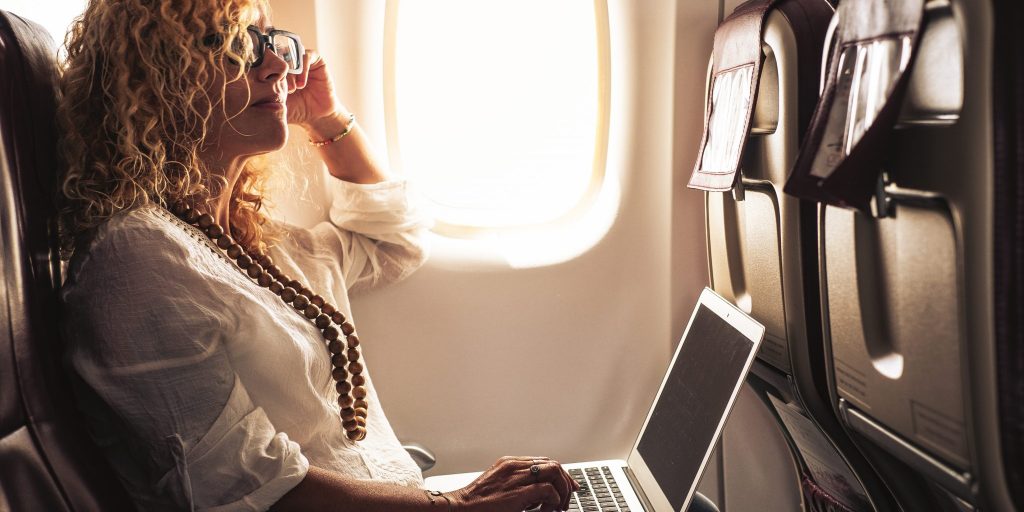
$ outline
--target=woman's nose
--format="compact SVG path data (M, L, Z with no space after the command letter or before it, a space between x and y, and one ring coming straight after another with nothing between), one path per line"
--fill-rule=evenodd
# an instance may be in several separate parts
M263 81L275 82L282 79L288 70L288 63L270 48L265 49L263 61L259 67L255 68L257 74L257 78Z

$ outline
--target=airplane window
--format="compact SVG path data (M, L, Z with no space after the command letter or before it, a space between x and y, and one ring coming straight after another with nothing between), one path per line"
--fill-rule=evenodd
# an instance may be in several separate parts
M48 0L44 2L37 0L4 0L2 8L41 25L50 33L58 47L62 46L65 34L73 20L85 10L86 0Z
M393 163L415 178L433 204L441 233L445 226L476 232L483 228L537 225L556 220L579 208L600 186L603 174L608 104L602 63L607 9L604 2L551 2L547 0L482 1L474 0L391 1L398 14L392 42L394 64L387 86L392 87L388 116L389 148Z

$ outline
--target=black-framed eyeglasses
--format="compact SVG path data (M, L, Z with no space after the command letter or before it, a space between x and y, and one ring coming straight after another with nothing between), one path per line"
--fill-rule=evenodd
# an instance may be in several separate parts
M297 34L282 30L273 29L264 35L256 26L249 26L246 31L252 41L254 59L249 65L254 68L262 64L266 49L269 48L289 65L288 73L296 74L302 72L304 51L300 38Z
M296 74L302 73L304 50L298 35L289 31L273 29L264 34L258 27L250 25L246 29L246 35L251 47L246 49L242 46L232 49L236 54L248 56L246 63L248 68L256 68L262 64L265 56L265 52L267 48L279 56L288 66L287 73ZM217 34L205 37L203 42L211 47L223 42L222 35ZM245 39L237 41L237 45L243 45Z

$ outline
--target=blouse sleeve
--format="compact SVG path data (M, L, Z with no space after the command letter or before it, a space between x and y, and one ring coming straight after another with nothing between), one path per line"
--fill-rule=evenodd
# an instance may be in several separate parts
M331 179L329 184L332 201L328 220L308 229L280 224L287 246L283 252L295 257L297 268L306 267L300 259L314 259L319 266L325 263L336 265L350 292L368 289L405 278L420 266L427 258L425 240L430 221L418 210L410 199L406 181L389 181L366 185Z
M69 362L83 382L80 400L93 435L104 450L141 510L265 510L303 479L309 466L298 445L273 427L264 411L252 402L233 367L225 345L235 320L214 279L189 263L189 251L207 250L199 245L190 249L156 229L126 237L124 229L95 244L88 257L71 270L71 284L62 289Z

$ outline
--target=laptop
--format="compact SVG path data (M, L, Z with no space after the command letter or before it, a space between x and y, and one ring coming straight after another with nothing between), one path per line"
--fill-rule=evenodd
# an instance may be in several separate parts
M763 326L710 289L704 288L645 421L626 459L562 464L582 488L574 496L569 510L589 511L646 512L685 511L689 504L763 338L765 330ZM470 483L480 472L430 477L426 481L426 488L447 491L458 489Z

